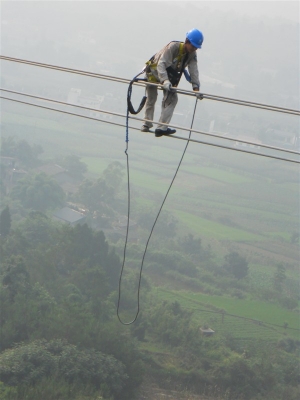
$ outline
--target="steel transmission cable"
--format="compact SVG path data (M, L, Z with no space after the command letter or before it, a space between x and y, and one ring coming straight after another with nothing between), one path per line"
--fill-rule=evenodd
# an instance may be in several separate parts
M100 113L107 114L124 118L126 117L126 115L118 113L100 109L92 108L84 106L66 102L50 98L43 97L17 91L1 88L0 87L0 91L32 98L49 102L51 102L81 109ZM237 139L232 137L225 137L221 135L206 132L193 129L192 128L192 132L195 133L224 140L237 142L257 146L258 144L255 142L244 140ZM281 147L272 146L264 144L259 144L260 147L263 148L299 155L300 153L294 150L281 148ZM134 120L146 122L144 121L150 122L154 124L158 123L155 121L146 120L141 118L131 116L129 118ZM171 124L167 125L175 128L186 131L190 131L191 129ZM168 124L159 123L162 125L166 125Z
M183 140L196 143L234 151L242 153L250 154L255 155L262 157L300 164L300 160L292 159L284 157L256 152L251 150L246 150L239 148L234 148L229 146L207 142L199 140L193 139L188 139L183 137L175 136L177 135L168 136L168 138L174 139ZM0 96L1 99L35 107L52 111L61 113L86 119L122 127L125 127L125 124L118 123L88 116L80 114L62 110L50 107L27 102L2 96ZM140 131L141 128L131 127L129 128L134 129Z
M50 69L64 72L82 75L91 77L123 83L129 84L131 80L114 76L108 75L77 69L67 67L63 67L51 64L43 63L22 59L1 55L0 54L0 59L7 61L19 63L37 67ZM203 97L206 99L239 105L274 111L289 114L296 115L300 116L300 111L298 110L260 103L231 98L227 97L208 94L203 93ZM191 91L173 88L175 90L180 94L192 96L195 96L195 92ZM158 85L154 83L146 82L137 82L133 84L145 86L146 85L158 86L160 90L162 85Z

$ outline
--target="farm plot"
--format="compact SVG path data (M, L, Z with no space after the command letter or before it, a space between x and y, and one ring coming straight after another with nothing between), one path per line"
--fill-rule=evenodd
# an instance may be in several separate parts
M242 300L238 300L221 296L211 296L198 293L184 292L174 292L157 287L156 291L159 298L170 301L178 301L182 307L193 311L193 318L202 325L208 324L212 329L217 331L222 334L230 334L232 337L242 339L266 339L275 340L286 334L294 337L299 338L300 321L298 315L281 307L262 301ZM287 324L288 329L283 328L285 323ZM221 310L225 311L223 316Z

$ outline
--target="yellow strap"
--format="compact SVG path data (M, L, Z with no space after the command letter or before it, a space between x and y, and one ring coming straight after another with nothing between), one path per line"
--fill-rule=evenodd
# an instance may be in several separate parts
M154 75L150 73L150 74L147 75L148 79L149 82L153 82L154 83L159 82Z
M178 67L180 63L184 54L184 43L182 42L180 42L179 49L178 57L178 61L177 65ZM150 60L148 60L145 64L150 66L150 68L155 69L153 70L157 69L157 63L154 63Z
M146 62L147 63L145 64L150 66L150 68L155 69L157 68L157 63L152 63L150 60Z
M178 60L180 62L183 56L184 52L184 44L185 43L181 42L179 47L179 51Z

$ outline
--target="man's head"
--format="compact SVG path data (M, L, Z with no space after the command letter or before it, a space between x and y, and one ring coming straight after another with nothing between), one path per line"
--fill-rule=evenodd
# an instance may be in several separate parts
M186 33L186 40L185 42L186 46L186 50L189 52L195 51L200 48L201 48L204 38L202 32L197 29L193 29Z

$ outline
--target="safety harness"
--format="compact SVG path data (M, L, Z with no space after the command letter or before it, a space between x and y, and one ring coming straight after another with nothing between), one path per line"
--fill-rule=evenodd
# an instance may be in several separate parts
M181 78L184 68L185 63L188 57L188 54L184 52L184 43L180 42L178 55L176 59L176 69L175 69L171 66L167 67L166 69L168 76L169 79L173 87L177 87ZM159 82L158 80L153 73L153 70L157 70L157 64L158 63L154 62L155 56L155 55L154 55L146 62L146 66L145 71L147 75L147 81L155 83ZM180 70L179 72L178 70L179 66L180 68L181 63L182 61L182 66ZM183 63L182 60L183 56L184 58Z
M148 97L144 96L137 110L135 110L131 102L132 86L134 82L143 81L147 81L153 83L159 83L152 71L157 69L157 63L154 62L155 54L145 63L144 69L132 79L129 85L127 95L127 99L128 111L132 114L137 114L141 111L145 104ZM189 80L188 77L190 78L187 71L184 70L185 63L188 57L188 53L184 52L184 42L180 42L178 55L176 59L176 70L171 65L166 69L169 79L173 87L177 87L181 78L183 72L185 73L186 79ZM142 78L138 78L142 73L146 73L147 79ZM177 70L183 62L180 71Z

